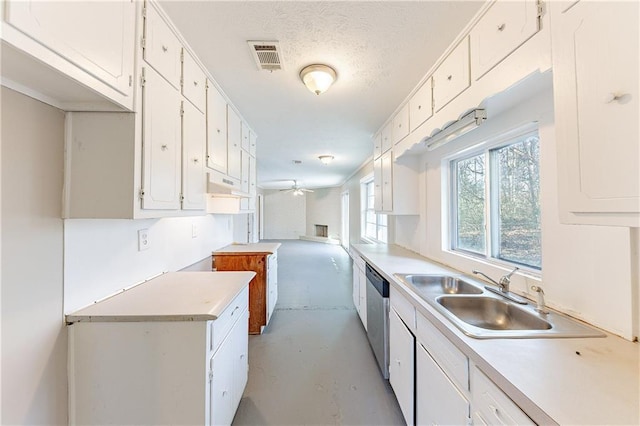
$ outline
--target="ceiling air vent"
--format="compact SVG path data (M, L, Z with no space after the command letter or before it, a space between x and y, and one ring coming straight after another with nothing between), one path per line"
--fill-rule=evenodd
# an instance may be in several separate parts
M279 43L276 41L248 41L250 49L259 70L267 70L271 71L284 69L280 52Z

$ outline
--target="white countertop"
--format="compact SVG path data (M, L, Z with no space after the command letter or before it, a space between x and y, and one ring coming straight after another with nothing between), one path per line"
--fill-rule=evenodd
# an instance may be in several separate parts
M251 243L249 244L232 244L222 248L214 251L212 255L239 254L249 254L254 253L258 254L263 253L275 253L281 245L281 243Z
M438 329L460 349L524 411L538 424L548 424L552 423L577 425L596 424L615 424L640 425L640 354L639 345L610 334L605 338L482 339L468 337L408 287L394 277L394 273L460 273L397 246L360 244L351 246L373 267L406 295L413 299L419 311L434 323Z
M255 272L170 272L153 279L66 316L67 323L80 322L107 322L156 321L198 321L215 320L239 292L246 287L254 276Z

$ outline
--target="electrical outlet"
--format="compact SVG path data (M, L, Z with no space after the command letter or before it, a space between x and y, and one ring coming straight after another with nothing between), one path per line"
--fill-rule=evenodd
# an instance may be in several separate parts
M198 228L196 224L192 224L192 238L197 238L198 234Z
M140 251L147 250L150 246L149 233L148 229L142 229L138 230L138 251Z

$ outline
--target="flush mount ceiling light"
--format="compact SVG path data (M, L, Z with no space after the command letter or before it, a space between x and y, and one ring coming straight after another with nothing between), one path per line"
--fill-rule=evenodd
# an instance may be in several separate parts
M329 155L321 155L317 158L325 165L326 165L330 164L333 161L334 157L335 156Z
M487 117L485 109L477 109L470 112L457 121L454 122L440 131L424 141L426 146L427 150L433 150L475 129L483 123Z
M327 65L319 64L313 64L302 69L300 73L300 77L305 85L309 90L317 95L319 95L326 91L334 83L337 78L336 71Z

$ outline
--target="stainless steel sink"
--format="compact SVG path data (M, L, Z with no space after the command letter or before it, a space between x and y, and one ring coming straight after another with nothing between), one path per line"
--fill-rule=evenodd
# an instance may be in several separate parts
M429 293L448 294L482 294L483 290L457 277L442 275L428 275L407 274L401 275L401 279L413 286L417 290Z
M435 299L438 303L462 321L473 326L490 330L548 330L553 327L546 321L535 314L519 308L513 303L501 300L491 297L450 297L442 296Z
M406 286L435 309L468 336L475 338L555 338L578 337L605 337L605 333L562 314L553 312L543 313L536 312L534 304L517 304L485 289L484 284L466 276L423 274L395 274Z

